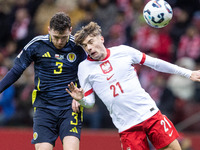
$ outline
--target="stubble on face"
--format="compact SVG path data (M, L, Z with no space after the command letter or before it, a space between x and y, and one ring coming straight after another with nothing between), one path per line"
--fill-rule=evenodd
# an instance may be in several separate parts
M70 33L71 35L71 30L67 29L65 31L61 32L51 29L49 29L49 33L51 37L52 41L52 42L57 49L61 49L65 46L69 39Z

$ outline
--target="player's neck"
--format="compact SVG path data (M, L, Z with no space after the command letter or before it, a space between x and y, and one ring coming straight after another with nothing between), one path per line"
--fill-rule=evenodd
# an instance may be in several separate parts
M100 59L100 61L105 60L110 56L110 50L105 48L103 51L102 56Z

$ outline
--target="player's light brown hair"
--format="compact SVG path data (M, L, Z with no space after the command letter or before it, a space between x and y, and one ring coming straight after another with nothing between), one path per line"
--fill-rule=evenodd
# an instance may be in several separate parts
M101 35L101 31L102 31L100 26L96 23L94 22L90 22L88 25L84 26L79 30L75 33L74 38L75 36L75 43L78 45L82 45L82 43L87 37L87 36L91 35L90 36L94 37L98 35Z

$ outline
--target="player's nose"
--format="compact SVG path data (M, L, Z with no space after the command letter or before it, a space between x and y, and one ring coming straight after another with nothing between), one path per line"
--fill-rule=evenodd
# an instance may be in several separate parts
M88 52L91 52L92 50L92 46L88 44L87 47Z
M62 39L58 39L58 43L61 44L62 43Z

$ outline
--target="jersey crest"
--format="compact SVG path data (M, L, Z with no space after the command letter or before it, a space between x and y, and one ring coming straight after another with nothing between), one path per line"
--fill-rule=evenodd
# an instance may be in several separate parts
M100 63L101 70L102 70L104 74L106 74L112 71L113 69L108 59L107 61L106 61L101 64Z
M67 56L67 60L70 62L74 62L76 59L76 54L74 53L69 53Z

